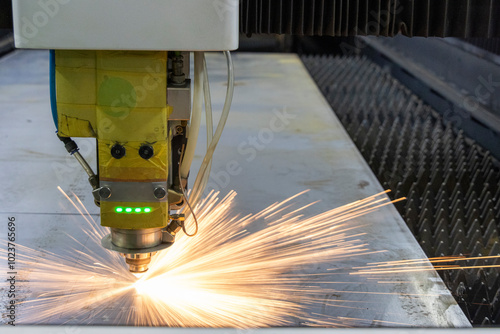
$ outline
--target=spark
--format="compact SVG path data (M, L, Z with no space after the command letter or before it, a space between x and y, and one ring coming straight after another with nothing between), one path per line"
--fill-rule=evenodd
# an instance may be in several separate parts
M305 316L304 305L317 302L313 295L319 291L315 285L304 286L302 277L285 274L297 266L308 264L313 256L315 262L371 253L367 246L358 239L361 233L352 233L353 227L346 223L354 217L378 209L382 204L381 197L384 193L327 212L311 218L305 218L299 213L309 205L297 209L290 203L297 195L282 202L273 204L257 214L240 217L231 215L231 207L236 195L233 191L215 206L215 195L210 196L198 211L198 218L203 231L195 242L182 236L167 252L162 253L154 259L150 270L134 284L137 293L142 296L146 310L138 323L154 325L178 323L183 326L236 327L290 326L290 316ZM253 223L260 220L269 221L266 228L254 233L244 231ZM385 205L391 204L384 196Z
M93 220L78 197L73 193L74 200L60 188L62 193L84 218L87 224L81 231L87 236L84 242L68 234L69 246L56 253L31 249L18 245L18 263L29 270L29 288L35 295L20 303L24 309L21 324L74 323L100 323L158 326L205 327L228 327L247 328L296 325L295 319L302 319L302 325L343 327L371 321L383 324L404 324L344 317L328 317L308 310L326 306L362 310L370 302L349 300L345 299L325 300L325 294L370 294L378 296L397 295L401 298L435 295L370 291L337 290L323 286L342 282L319 281L314 279L338 274L346 268L330 268L328 273L298 274L295 269L313 264L330 263L351 257L368 255L382 252L372 250L362 239L361 224L355 223L355 218L371 213L391 203L385 191L312 217L305 217L304 210L313 204L299 205L295 202L302 193L273 204L256 214L238 215L233 213L237 193L232 192L220 200L217 193L211 193L195 208L200 224L200 233L193 239L181 234L171 248L155 255L148 272L141 275L132 275L119 254L102 249L100 241L109 232ZM353 273L359 275L392 266L390 262L371 263ZM249 232L256 223L265 227L255 232ZM408 261L400 261L396 264L402 268L408 265ZM190 216L186 222L188 226L194 223ZM410 263L426 263L425 258Z
M156 326L225 327L260 327L293 325L292 318L297 317L311 321L318 320L306 311L307 306L320 302L315 296L321 289L315 284L304 284L309 278L292 272L296 268L304 265L375 253L359 238L364 234L356 230L360 227L352 223L354 218L367 214L391 203L385 192L380 193L309 218L304 217L303 211L313 204L299 205L294 202L302 193L271 205L260 212L244 216L232 214L236 193L232 192L220 200L217 193L210 193L196 209L201 229L200 234L192 240L181 234L172 247L154 257L149 271L138 277L130 273L119 254L102 249L100 241L109 232L94 221L77 196L73 193L74 200L58 186L59 190L84 218L87 224L83 230L87 237L84 243L68 235L70 246L57 253L42 251L42 256L36 256L37 251L24 247L19 251L18 262L29 269L29 288L37 294L21 303L25 310L24 323L50 323L71 322L84 323L91 318L109 319L113 323ZM254 223L266 224L261 230L251 233L246 230ZM187 226L194 222L188 217Z

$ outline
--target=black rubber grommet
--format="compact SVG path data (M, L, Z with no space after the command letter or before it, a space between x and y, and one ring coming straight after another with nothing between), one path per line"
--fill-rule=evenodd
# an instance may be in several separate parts
M120 159L125 156L126 152L126 151L125 147L119 144L115 144L111 149L111 153L112 157L116 159Z
M148 145L142 145L139 150L139 154L143 159L147 160L154 156L154 150L152 146Z

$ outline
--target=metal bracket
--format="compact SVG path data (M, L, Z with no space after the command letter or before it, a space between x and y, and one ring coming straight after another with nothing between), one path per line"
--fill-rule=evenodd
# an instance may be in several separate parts
M173 112L169 117L169 121L176 120L189 120L191 113L191 80L187 78L185 84L182 86L168 86L167 91L167 100L169 105L173 107Z
M100 183L100 189L105 188L109 188L111 191L110 197L105 198L101 196L101 201L122 202L168 202L168 195L160 199L155 197L155 189L162 187L167 190L167 182L124 182L102 181Z

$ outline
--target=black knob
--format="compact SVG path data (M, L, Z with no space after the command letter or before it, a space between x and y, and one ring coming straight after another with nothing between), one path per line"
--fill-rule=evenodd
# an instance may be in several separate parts
M154 156L154 150L152 146L148 145L142 145L139 150L139 154L143 159L147 160Z
M119 144L115 144L111 149L111 155L116 159L121 159L126 153L126 148Z

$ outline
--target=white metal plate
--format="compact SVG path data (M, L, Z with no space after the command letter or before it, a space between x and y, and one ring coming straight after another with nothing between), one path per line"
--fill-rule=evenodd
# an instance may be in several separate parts
M304 212L308 217L382 191L382 188L296 55L235 54L236 85L233 108L214 158L210 185L225 194L232 190L238 191L235 211L243 215L258 212L274 202L283 200L306 189L312 190L302 197L304 202L322 201ZM0 184L3 190L0 194L0 220L6 222L9 216L14 215L19 225L19 243L58 254L68 246L69 240L66 233L86 244L80 229L86 224L78 213L56 189L58 185L77 194L97 220L98 215L85 174L71 159L55 135L50 113L48 83L48 53L44 51L17 51L0 60L0 110L2 114L0 150ZM367 263L426 257L394 207L386 207L375 213L355 219L357 224L366 225L361 240L369 244L372 250L386 250L361 257L349 258L297 269L304 277L304 284L321 279L327 292L332 290L330 282L342 282L334 285L338 291L355 291L359 293L339 293L339 297L326 293L317 297L325 300L325 304L308 310L331 318L344 317L363 319L363 326L401 325L426 327L469 326L468 321L436 273L429 271L408 274L405 284L376 284L368 286L351 275L330 275L329 268L362 266ZM226 73L224 56L210 54L207 59L213 93L214 111L221 110L225 94ZM84 156L95 166L94 142L88 139L77 139ZM200 142L193 164L192 177L196 174L207 146ZM30 272L26 271L19 287L23 292L23 298L34 298L23 291L29 291ZM238 173L227 178L227 164L235 160L240 168ZM346 300L345 308L329 306L328 301L337 298ZM90 316L90 324L109 324L113 320ZM277 126L277 120L284 112L292 116ZM55 317L46 322L56 324L68 320ZM5 239L6 229L0 228L0 239ZM257 147L249 143L260 136ZM19 315L30 312L20 306ZM300 325L303 319L295 319L295 325ZM422 295L410 299L408 294Z

